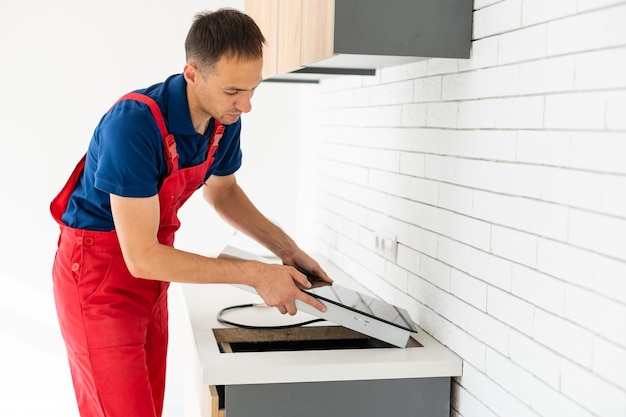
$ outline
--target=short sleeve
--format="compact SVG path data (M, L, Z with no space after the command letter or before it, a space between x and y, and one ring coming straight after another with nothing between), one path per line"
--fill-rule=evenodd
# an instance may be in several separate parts
M98 165L95 171L95 188L103 192L126 197L150 197L156 195L160 184L159 175L164 163L162 138L157 126L147 106L142 103L131 101L125 101L119 103L106 114L95 132L96 148Z

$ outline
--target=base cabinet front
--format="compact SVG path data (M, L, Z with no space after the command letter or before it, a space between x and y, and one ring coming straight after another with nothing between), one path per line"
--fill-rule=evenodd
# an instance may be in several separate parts
M214 406L210 416L215 417L342 417L379 417L383 416L404 417L449 417L451 377L432 378L350 381L233 385L228 385L219 390L224 397L220 400L224 408L219 410Z

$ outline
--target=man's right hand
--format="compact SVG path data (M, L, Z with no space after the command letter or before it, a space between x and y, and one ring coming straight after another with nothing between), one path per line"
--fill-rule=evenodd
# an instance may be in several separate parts
M264 264L260 263L258 276L252 284L267 306L275 307L283 314L295 315L298 312L294 301L299 300L308 304L314 307L322 312L326 312L326 307L317 299L299 289L298 286L309 289L311 285L306 276L293 267L289 266L274 264Z

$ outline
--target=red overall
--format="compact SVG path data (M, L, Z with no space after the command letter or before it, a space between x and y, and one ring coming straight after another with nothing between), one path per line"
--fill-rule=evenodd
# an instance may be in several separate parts
M66 345L79 410L82 417L159 417L163 406L168 331L167 290L170 283L133 277L126 267L115 231L106 232L77 229L64 225L61 220L71 194L83 170L85 161L83 157L59 195L51 202L51 213L62 228L53 267L54 296L62 334ZM164 180L158 194L160 203L160 223L157 237L161 244L173 246L175 232L180 226L176 211L200 187L211 164L224 128L216 120L205 162L189 168L179 169L174 137L168 133L158 105L149 97L134 92L120 98L140 101L148 105L161 131L169 167L169 174Z

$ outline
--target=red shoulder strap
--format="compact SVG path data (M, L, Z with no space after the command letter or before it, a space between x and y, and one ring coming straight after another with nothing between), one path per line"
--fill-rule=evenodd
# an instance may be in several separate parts
M173 135L168 132L163 116L159 107L155 100L148 96L139 93L131 92L121 97L118 101L119 102L123 100L134 100L147 104L161 133L165 147L167 163L168 163L169 172L171 172L172 168L178 166L178 156L176 148L176 144Z

